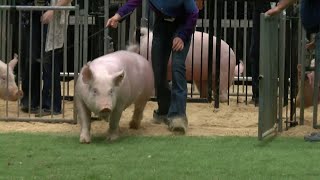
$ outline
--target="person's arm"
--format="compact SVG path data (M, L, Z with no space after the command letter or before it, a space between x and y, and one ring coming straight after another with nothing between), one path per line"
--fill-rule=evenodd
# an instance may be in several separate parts
M120 19L124 16L130 13L131 12L133 12L135 8L142 4L142 0L128 0L128 1L124 6L120 7L114 16L107 20L106 25L106 27L111 27L116 28Z
M195 0L183 0L185 1L184 4L187 13L185 16L185 23L183 24L178 28L176 36L180 38L185 42L191 36L195 29L198 17L199 10L198 9L194 1Z
M271 16L278 14L291 5L298 1L299 0L282 0L277 4L278 5L274 7L267 11L265 14Z
M175 36L176 36L173 40L172 50L175 51L179 51L183 50L185 42L186 42L188 38L190 38L195 29L196 24L198 17L199 10L198 9L196 5L194 0L184 0L184 6L186 14L185 17L185 23L180 26L177 31Z
M47 24L51 22L53 18L54 11L53 10L49 10L47 11L43 14L41 18L41 22L44 24ZM53 6L66 6L72 2L72 0L60 0Z
M128 2L126 4L119 8L116 14L117 14L121 15L119 16L122 17L127 14L133 11L135 11L133 10L142 4L142 0L128 0Z

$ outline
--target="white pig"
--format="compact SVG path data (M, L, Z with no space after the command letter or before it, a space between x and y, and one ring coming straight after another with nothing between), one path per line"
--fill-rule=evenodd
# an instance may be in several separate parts
M143 57L135 53L127 51L118 51L100 57L88 63L82 68L75 87L75 102L79 121L81 126L80 137L80 143L90 143L91 139L90 130L90 122L91 112L95 113L101 118L109 122L109 130L107 136L107 140L113 141L119 137L119 122L123 111L132 104L134 104L134 112L130 124L130 128L138 129L143 116L143 112L147 102L154 92L154 82L153 71L150 63Z
M18 88L15 81L15 77L13 71L18 61L18 56L19 55L15 54L13 59L8 63L8 65L0 60L0 99L2 99L12 101L16 101L23 96L23 92L20 90Z
M209 34L196 31L194 34L194 46L192 40L190 47L186 60L186 75L187 81L194 81L199 91L201 88L200 95L202 97L207 97L208 81L208 46ZM219 96L221 102L226 102L228 98L227 95L227 91L233 82L234 76L238 74L238 66L236 66L236 58L234 53L227 43L221 40L221 51L220 74L220 98ZM126 49L139 53L143 56L151 60L151 50L153 35L152 31L149 31L149 38L148 35L148 28L141 28L141 33L140 48L137 44L132 44ZM212 85L214 90L215 84L215 58L216 37L213 37L213 54ZM171 80L171 56L168 65L168 71L167 75L169 80ZM241 74L244 68L242 63L240 63L239 72ZM149 51L147 56L147 49L148 37L149 39ZM201 48L202 49L202 61L201 59ZM192 75L192 65L193 67L193 78ZM229 74L228 72L229 66L230 68ZM229 64L229 57L230 59L230 67ZM229 77L229 85L228 82L228 75ZM201 60L203 65L201 67ZM193 61L191 60L193 55ZM192 51L193 46L194 50Z
M304 94L301 94L300 88L301 86L301 80L302 76L301 71L302 65L300 64L297 65L298 75L298 85L299 89L298 93L296 97L296 105L299 109L300 107L301 96L304 96L304 108L307 108L313 105L314 83L314 76L315 76L314 72L309 72L304 76L305 80L304 85ZM314 58L311 62L310 67L315 67L315 61ZM320 96L318 96L318 104L320 101ZM320 91L320 86L319 89Z

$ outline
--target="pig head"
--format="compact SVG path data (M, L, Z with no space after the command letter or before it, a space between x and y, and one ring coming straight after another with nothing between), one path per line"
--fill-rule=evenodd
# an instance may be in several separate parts
M309 72L304 75L303 76L301 72L302 66L303 65L299 64L297 65L298 75L298 86L299 90L296 99L296 105L299 109L300 107L301 99L302 95L304 98L304 108L307 108L313 105L314 84L314 72ZM303 94L302 94L300 90L301 86L301 78L305 78L304 87L303 86L304 92ZM311 67L314 67L314 62L312 63L311 61ZM320 95L318 98L318 104L320 101Z
M15 54L13 59L7 64L1 61L0 62L0 99L2 99L12 101L16 101L23 96L23 92L20 90L18 88L15 81L15 77L13 71L18 61L18 56L19 55Z

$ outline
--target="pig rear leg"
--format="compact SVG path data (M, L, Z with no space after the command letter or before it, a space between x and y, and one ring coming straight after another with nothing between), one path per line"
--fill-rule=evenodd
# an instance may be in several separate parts
M132 120L130 122L129 127L132 129L139 129L140 127L141 121L143 117L143 112L147 103L147 101L143 101L143 103L136 103L135 106L133 116L132 115Z
M205 80L201 81L201 85L199 80L195 82L198 89L200 93L200 98L207 98L208 96L208 81ZM224 89L220 89L219 92L219 101L223 103L228 101L227 91ZM213 90L212 94L214 97L214 88L211 90ZM214 87L214 82L212 82L212 86Z
M114 109L110 117L109 125L109 129L107 135L107 141L113 141L119 138L119 123L122 113L122 111L118 109Z
M81 127L80 132L80 143L85 143L87 144L91 142L91 134L90 136L91 122L90 124L91 113L89 109L85 106L83 102L76 100L77 114L78 122L79 122Z

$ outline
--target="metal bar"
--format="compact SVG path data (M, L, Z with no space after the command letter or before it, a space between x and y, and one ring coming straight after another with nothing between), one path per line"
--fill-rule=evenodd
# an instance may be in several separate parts
M67 29L68 25L65 25L64 28L64 44L63 49L64 47L63 56L63 71L64 73L67 72L67 45L68 47L67 42L68 36ZM65 80L66 80L64 75L63 80L63 85L62 90L63 88L62 95L62 118L65 118ZM67 13L65 10L65 22L67 22ZM55 77L58 78L60 77Z
M299 43L301 51L298 52L301 52L299 57L299 61L302 67L301 70L301 75L304 75L305 73L305 55L306 51L304 47L305 37L306 39L306 33L302 27L301 20L300 18L299 21L299 29L301 33L302 33L300 38L299 39ZM300 118L299 123L300 125L304 125L304 113L305 101L305 97L303 96L304 92L304 88L305 80L304 76L299 77L297 78L300 79L300 85L299 89L300 93Z
M216 33L217 31L216 38L216 58L215 83L215 102L214 106L215 108L219 108L219 97L220 91L219 93L220 87L220 69L221 51L221 26L222 12L222 8L221 8L223 4L221 0L217 0L217 24ZM208 80L209 82L213 80L209 79L210 76L211 78L212 71L208 71ZM209 66L210 68L210 64L209 62Z
M279 111L278 130L280 132L282 132L283 128L282 126L283 122L283 105L284 87L284 77L285 59L286 41L285 42L286 35L285 37L286 27L286 18L282 13L280 16L280 24L279 29L280 27L279 45L279 49L281 49L279 56Z
M244 21L246 20L238 19L240 20L236 19L232 20L228 19L224 19L221 21L221 25L223 28L234 27L238 27L242 28L246 26L249 27L253 27L253 22L252 20L248 20L248 22ZM209 27L209 19L205 19L204 18L203 23L202 25L202 21L203 20L199 19L197 21L197 26L205 27L203 28ZM216 19L215 18L214 23L216 23ZM237 11L235 8L235 12ZM237 2L236 0L235 2Z
M76 44L76 46L74 46L74 71L75 75L74 78L74 82L75 82L73 86L74 86L74 89L78 78L79 60L79 27L79 5L76 5L75 16L74 36L74 44ZM73 101L73 106L75 110L74 109L73 116L74 120L77 122L77 112L75 104L75 101Z
M75 7L73 6L23 6L7 5L1 5L0 8L0 10L9 10L14 9L24 11L35 11L52 10L75 10Z
M21 27L22 28L21 24L22 22L22 18L21 11L18 11L19 16L18 19L18 23L19 21L18 26L18 56L21 62L21 49L22 37L21 33L22 35L22 31ZM21 79L20 81L21 75L21 63L18 63L17 81L18 90L20 91L20 83ZM16 101L18 102L17 113L18 118L20 115L19 107L20 105L20 101ZM1 10L0 12L1 14Z
M51 61L51 92L50 90L51 94L51 101L50 106L51 118L53 118L53 113L54 99L55 93L54 95L55 90L54 86L55 76L54 78L55 65L56 61L55 63L55 47L56 49L55 44L56 44L55 35L56 23L54 19L53 21L53 30L54 30L52 35L53 37L53 45ZM56 12L54 10L54 16L56 16Z
M107 28L105 28L104 33L104 54L107 54L110 42L108 37L109 31L109 29ZM109 17L109 0L104 0L104 12L105 10L104 15L104 19L106 19L106 21Z
M0 121L4 121L19 122L35 122L52 123L65 123L76 124L76 121L73 119L66 119L60 120L62 119L48 118L32 118L34 117L30 118L21 117L19 118L12 117L8 117L6 118L0 118Z
M9 52L8 54L10 47L10 41L12 41L12 39L10 37L10 13L8 10L6 13L6 23L5 30L6 28L5 36L6 34L5 49L4 47L5 51L5 57L4 62L9 62ZM6 100L6 117L8 117L8 100ZM5 81L7 82L6 85L7 91L9 91L9 80ZM7 66L7 73L6 75L8 80L9 76L9 66Z
M28 95L28 113L30 118L31 114L30 116L31 106L31 83L32 79L31 75L32 59L32 41L33 43L32 39L33 19L33 11L31 11L30 14L30 26L29 31L30 29L29 36L29 73L28 71L29 75L29 80L28 78L29 83L28 90L29 88Z
M213 18L214 12L212 11L214 3L212 2L214 1L209 1L209 7L211 10L209 12L210 23L209 30L209 40L208 57L208 91L208 101L211 102L212 100L212 75L213 55L213 22ZM202 67L201 68L202 70ZM201 73L202 75L202 72Z
M83 44L83 50L84 48L83 55L83 64L86 64L88 59L88 54L87 56L88 50L88 19L89 5L89 1L87 1L85 0L84 3L84 17L83 15L84 19L84 27L83 31L84 35L83 34L84 38L83 36L84 41L82 42Z
M41 42L40 47L41 47L40 51L41 51L40 59L41 57L40 66L39 79L40 83L40 98L39 96L40 100L40 109L42 109L43 103L43 91L41 91L41 87L43 87L43 72L42 74L43 70L44 56L44 48L43 46L45 42L44 39L44 25L45 24L41 23L41 34L40 32L41 38ZM39 115L40 113L40 118L42 115L42 110L40 110ZM43 10L42 13L43 15Z
M258 140L262 140L261 139L268 136L276 131L277 127L272 127L274 128L270 129L262 134L262 138Z
M244 66L248 65L247 64L247 47L246 49L247 45L247 23L244 23L243 32L244 30L243 46L243 58ZM244 4L244 22L247 22L248 18L247 17L247 1L245 1ZM244 87L244 78L243 78L242 83L243 87L243 91L244 93L244 88L245 90L246 88L246 94L248 89L247 87L247 83L245 88ZM242 76L243 76L243 77L247 77L246 72L245 70ZM247 97L246 95L245 99L246 105L247 103ZM240 70L240 66L238 66L238 73Z

